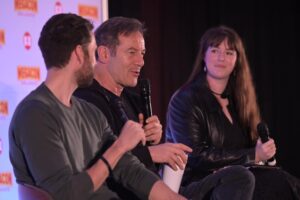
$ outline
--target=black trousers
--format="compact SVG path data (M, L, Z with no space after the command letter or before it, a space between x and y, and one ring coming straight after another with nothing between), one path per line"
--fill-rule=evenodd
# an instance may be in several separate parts
M208 199L215 200L252 200L253 193L255 186L255 178L253 174L245 167L236 165L237 166L231 166L221 169L214 173L207 176L199 181L193 182L185 187L181 187L179 193L189 199L196 200L204 200Z
M287 172L279 168L265 167L257 167L255 168L250 168L250 170L255 176L255 188L253 198L253 200L262 200L266 199L279 200L300 200L300 180L295 177L291 175Z

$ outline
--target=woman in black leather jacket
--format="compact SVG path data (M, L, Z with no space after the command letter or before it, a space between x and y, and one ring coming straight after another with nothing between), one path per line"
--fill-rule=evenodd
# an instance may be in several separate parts
M262 143L256 130L257 125L261 120L250 69L242 42L238 34L233 29L223 26L208 29L201 39L199 52L195 64L194 68L187 83L178 90L173 96L169 104L167 119L166 137L168 142L183 143L191 147L193 151L189 156L185 173L183 178L182 185L186 186L224 167L234 165L252 166L250 169L256 177L256 185L254 193L254 199L299 199L299 180L282 170L276 167L264 167L258 164L264 163L275 155L276 151L274 140L270 138L267 142Z

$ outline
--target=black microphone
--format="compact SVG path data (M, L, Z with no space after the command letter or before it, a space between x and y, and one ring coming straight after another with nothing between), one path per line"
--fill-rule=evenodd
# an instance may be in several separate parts
M269 139L269 130L267 124L263 123L265 122L260 122L257 126L257 130L260 138L261 138L262 143L264 143L268 141ZM273 157L267 160L267 165L271 166L275 166L276 165L276 161L275 157Z
M109 102L113 109L120 117L122 124L122 128L124 125L129 119L127 115L125 110L124 105L121 99L117 97L111 97ZM142 142L141 142L137 145L143 146Z
M144 108L144 118L145 120L151 116L152 116L152 111L151 100L151 96L150 81L147 79L141 79L140 82L141 93L141 97L143 102Z
M151 98L151 94L150 83L149 79L141 79L140 82L141 97L143 104L143 109L144 121L144 125L146 125L146 119L152 116L152 111ZM146 145L151 145L152 141L147 141Z
M115 112L119 115L122 122L122 125L124 125L129 119L125 111L125 109L123 103L120 98L116 97L111 97L109 102Z

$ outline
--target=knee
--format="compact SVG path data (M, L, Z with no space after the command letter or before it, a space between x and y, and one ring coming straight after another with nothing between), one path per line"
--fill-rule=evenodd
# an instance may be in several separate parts
M250 185L255 185L255 177L253 173L249 170L243 166L233 166L231 167L232 172L235 176L241 180L245 180L243 181L246 182Z
M222 185L221 189L223 189L223 192L230 198L221 198L224 199L243 199L248 200L252 199L253 193L255 186L255 177L251 171L250 171L246 168L242 166L231 166L227 168L226 168L224 172Z

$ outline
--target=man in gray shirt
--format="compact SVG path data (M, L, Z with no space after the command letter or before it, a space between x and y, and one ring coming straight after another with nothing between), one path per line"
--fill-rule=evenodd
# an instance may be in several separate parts
M11 122L9 132L10 156L17 182L33 185L43 189L56 199L62 200L109 199L119 199L116 193L106 186L106 177L111 176L142 199L184 199L183 197L173 192L154 174L146 169L137 158L127 152L141 142L145 144L146 138L141 124L129 120L124 126L118 139L114 136L103 114L94 106L71 95L77 87L89 85L92 81L95 58L96 43L92 31L93 26L90 22L74 14L59 14L51 17L43 27L39 40L39 44L47 69L47 78L38 88L33 91L18 105Z

